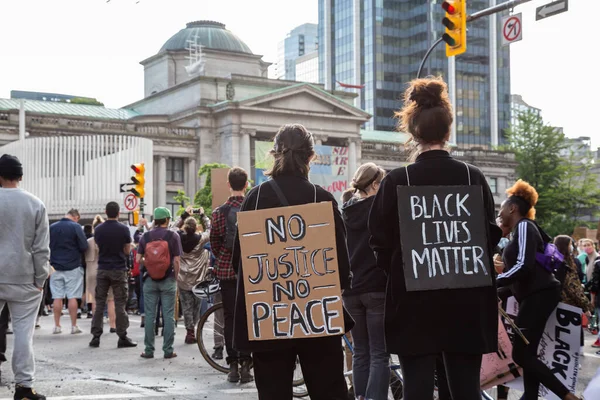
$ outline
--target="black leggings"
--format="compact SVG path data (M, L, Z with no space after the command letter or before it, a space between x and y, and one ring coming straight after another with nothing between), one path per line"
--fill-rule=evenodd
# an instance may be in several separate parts
M481 400L480 381L480 372L482 360L482 356L462 353L443 353L443 362L450 392L452 399L469 400ZM404 400L420 400L432 398L434 390L434 376L436 369L436 361L437 355L410 356L399 356L404 378Z
M524 341L516 334L513 345L513 360L523 368L523 373L525 393L522 400L537 400L540 383L562 399L570 392L538 357L538 347L548 319L560 301L560 288L554 288L538 292L522 300L519 305L519 311L516 323L531 344L525 345Z

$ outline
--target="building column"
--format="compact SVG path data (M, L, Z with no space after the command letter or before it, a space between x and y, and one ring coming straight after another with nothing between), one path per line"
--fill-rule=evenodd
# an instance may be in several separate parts
M231 160L230 165L231 167L240 166L240 134L233 132L229 134L229 138L231 148L230 149L231 151L229 155L229 159Z
M356 141L354 140L350 140L348 148L348 177L349 181L351 181L357 168L357 154Z
M247 130L242 130L240 134L239 151L239 166L245 170L250 177L251 174L251 145L250 140L251 132Z
M318 136L317 136L315 140L315 145L321 145L328 140L328 136L322 135Z
M186 192L188 196L193 200L195 194L197 190L196 181L198 170L196 166L196 160L191 157L188 161L188 170L187 177Z
M166 205L166 157L160 155L158 162L158 170L157 172L158 180L157 203L156 207L165 207Z

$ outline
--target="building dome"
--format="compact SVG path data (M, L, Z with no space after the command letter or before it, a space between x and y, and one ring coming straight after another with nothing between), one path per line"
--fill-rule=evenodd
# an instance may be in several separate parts
M201 45L207 48L235 52L242 53L253 54L249 47L233 33L226 29L224 24L213 21L195 21L187 24L186 28L181 30L169 39L162 47L159 52L170 50L185 50L189 47L188 40L194 40L197 36L197 44Z

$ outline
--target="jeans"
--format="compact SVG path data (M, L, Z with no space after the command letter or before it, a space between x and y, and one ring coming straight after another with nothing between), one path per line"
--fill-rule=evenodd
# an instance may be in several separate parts
M33 337L40 301L42 296L42 292L32 284L0 284L0 309L2 309L7 305L10 311L14 335L14 348L11 362L14 375L15 384L27 387L32 387L34 379L35 363L33 349Z
M157 310L157 306L160 299L162 307L164 340L163 341L163 351L165 355L169 355L173 353L173 347L175 332L175 307L177 286L175 278L170 277L160 281L155 281L148 277L145 280L143 285L144 301L144 306L146 314L145 323L145 336L144 341L146 354L154 354L155 346L155 321Z
M114 295L116 318L116 325L117 335L121 338L127 337L127 330L129 326L129 320L126 309L128 296L128 279L126 270L98 270L97 275L97 281L95 295L96 305L92 321L91 333L95 337L100 337L103 332L103 318L109 290L111 287Z
M538 357L538 347L548 319L559 303L561 294L559 288L554 288L541 291L531 295L521 301L519 305L519 311L516 319L516 323L530 343L526 345L520 337L516 337L513 344L513 360L523 368L523 375L525 392L523 398L524 400L537 399L540 383L562 399L570 392Z
M386 351L384 328L384 314L385 292L373 292L356 295L343 296L344 304L356 323L352 331L354 353L352 359L352 372L355 396L363 396L367 399L387 399L390 372L389 365L389 355Z
M139 301L139 309L140 315L144 316L145 314L144 302L143 283L143 275L141 272L139 278L138 276L139 282L140 288L141 288L140 292Z
M449 389L452 399L463 400L481 400L480 385L480 372L482 360L482 355L476 355L461 353L443 353L443 360ZM439 354L412 356L399 355L404 377L404 400L420 400L432 398L434 391L434 377L436 369L436 364Z

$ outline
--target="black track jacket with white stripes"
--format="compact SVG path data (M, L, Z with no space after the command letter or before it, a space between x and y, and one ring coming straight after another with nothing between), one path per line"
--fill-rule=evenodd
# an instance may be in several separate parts
M515 227L513 233L513 237L509 244L505 247L503 254L503 259L505 266L504 272L497 276L497 287L509 286L513 294L519 302L530 295L542 290L560 286L559 282L552 273L548 272L545 268L537 264L536 259L536 252L544 252L544 245L551 240L537 225L536 223L528 219L524 218Z

